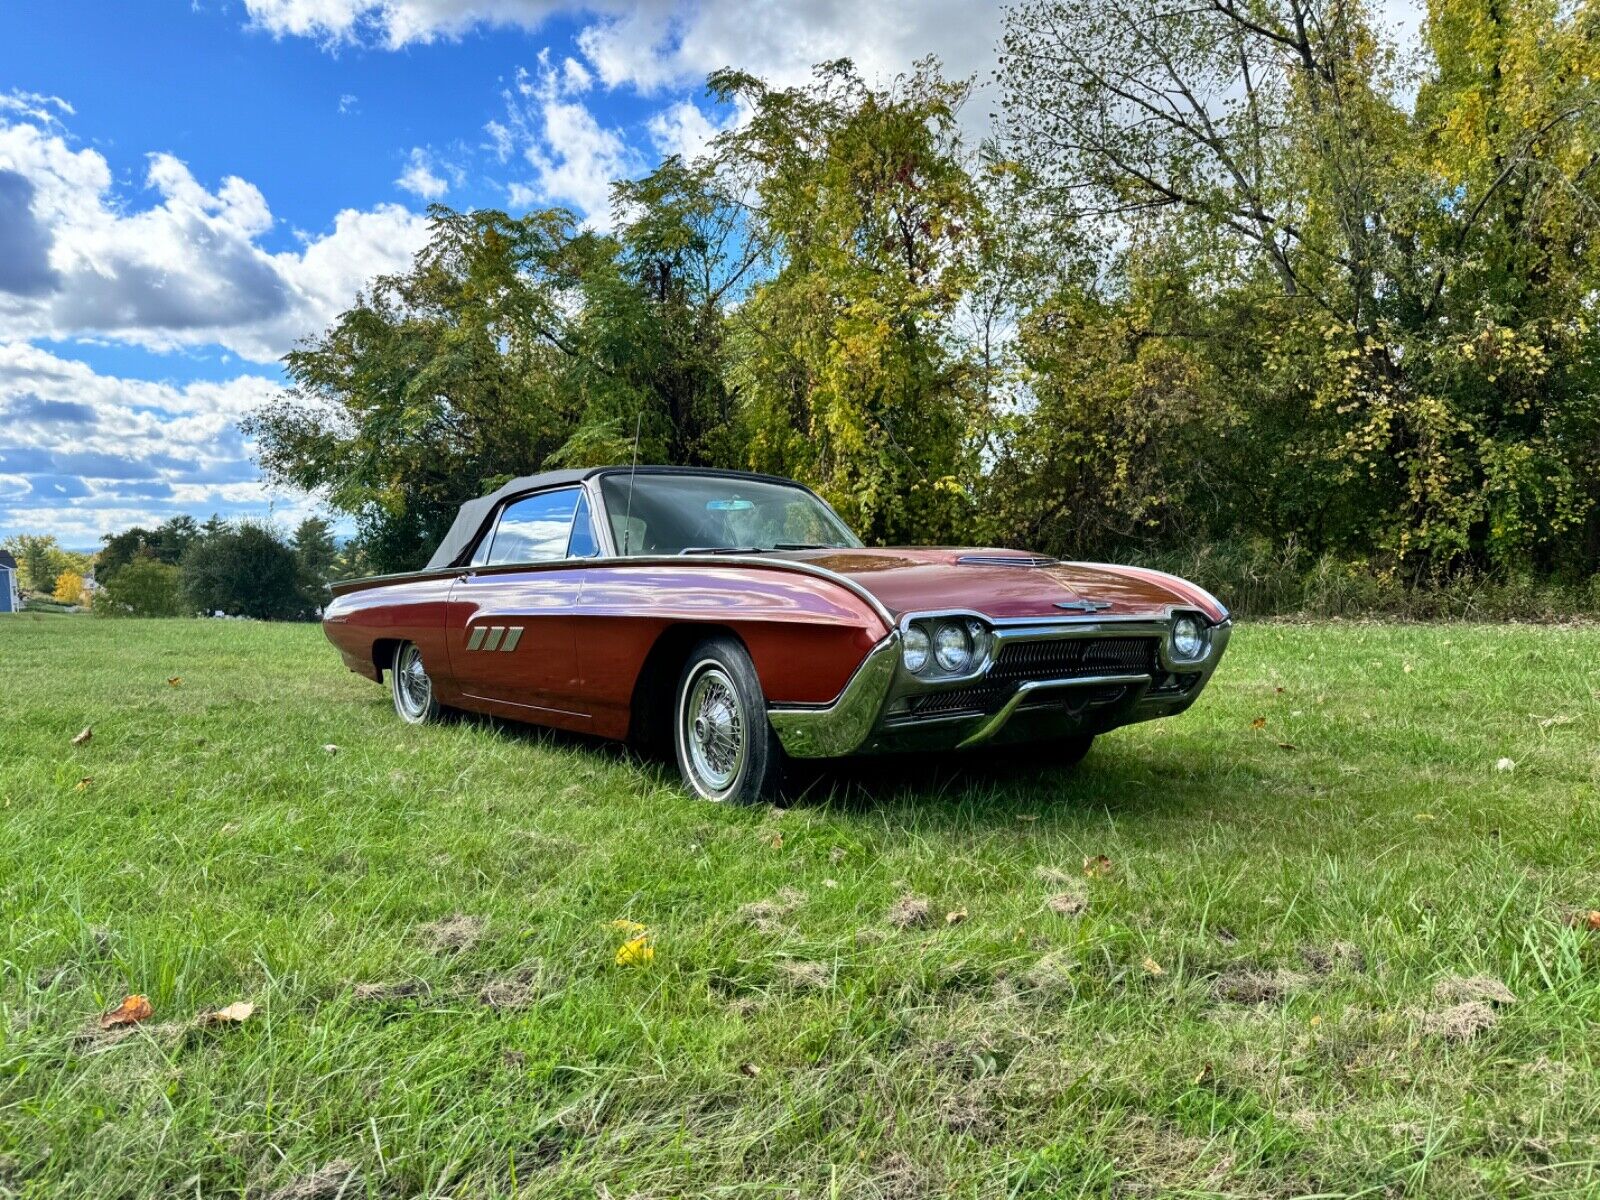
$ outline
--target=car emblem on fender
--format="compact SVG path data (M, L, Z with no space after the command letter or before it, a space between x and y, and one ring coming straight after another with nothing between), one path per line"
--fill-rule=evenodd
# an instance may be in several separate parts
M1055 607L1066 610L1090 613L1098 612L1112 607L1112 602L1087 599L1055 602Z

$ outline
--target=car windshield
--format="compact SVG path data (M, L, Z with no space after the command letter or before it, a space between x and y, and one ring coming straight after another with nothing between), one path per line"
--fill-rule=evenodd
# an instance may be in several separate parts
M694 553L727 553L814 548L860 547L862 543L822 501L798 485L733 477L640 473L633 478L630 502L630 474L623 472L602 476L601 484L617 553L631 556Z

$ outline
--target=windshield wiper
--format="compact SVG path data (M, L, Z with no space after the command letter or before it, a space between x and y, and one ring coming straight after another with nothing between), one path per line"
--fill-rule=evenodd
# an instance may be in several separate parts
M731 547L705 546L687 547L679 551L679 555L708 554L734 555L739 554L760 554L778 551L790 551L828 549L838 548L823 544L780 542L768 547L745 546Z
M816 543L803 543L781 542L776 544L772 547L774 550L787 551L827 549L834 549L839 547Z

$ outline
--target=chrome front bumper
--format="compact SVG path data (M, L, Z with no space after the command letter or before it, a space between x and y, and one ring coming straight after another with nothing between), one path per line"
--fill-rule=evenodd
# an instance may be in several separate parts
M1230 619L1212 627L1208 654L1196 663L1173 663L1166 656L1172 615L1164 619L1061 621L997 623L994 630L996 651L983 672L986 677L998 660L1000 648L1009 644L1159 636L1159 670L1020 680L995 710L925 716L891 709L909 696L972 685L972 679L930 685L907 674L901 664L901 633L897 628L871 650L832 704L812 706L773 706L768 716L787 754L801 758L838 757L856 753L920 749L964 749L995 741L1035 740L1077 732L1096 732L1185 711L1204 689L1227 647L1232 627ZM1177 672L1193 680L1178 691L1156 689L1157 679L1172 679Z

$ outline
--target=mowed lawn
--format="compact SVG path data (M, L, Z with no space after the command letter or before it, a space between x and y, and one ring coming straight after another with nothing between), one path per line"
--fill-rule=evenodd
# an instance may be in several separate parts
M346 672L315 626L0 617L0 1196L577 1197L1600 1195L1600 932L1586 928L1600 901L1600 628L1244 624L1211 690L1190 714L1105 737L1075 774L1040 773L1001 763L893 760L813 778L780 809L724 809L688 798L668 771L597 744L478 721L417 730L395 720L385 691ZM95 1019L132 992L148 996L154 1013L137 1027L101 1031ZM623 919L647 928L654 957L619 966ZM256 1007L242 1024L202 1024L197 1016L241 1000Z

